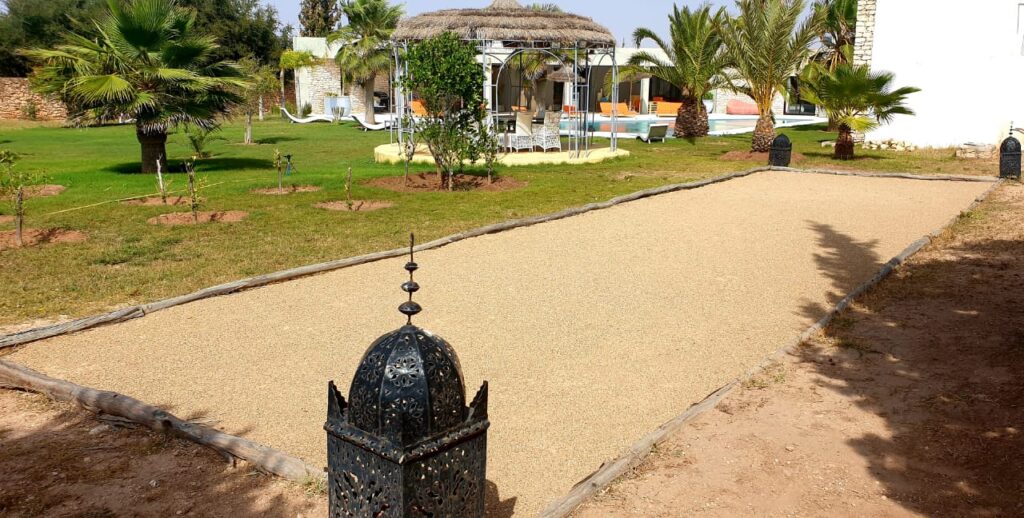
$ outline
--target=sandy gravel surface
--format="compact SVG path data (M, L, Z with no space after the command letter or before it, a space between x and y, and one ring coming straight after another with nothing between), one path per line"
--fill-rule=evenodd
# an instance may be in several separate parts
M427 308L416 322L448 339L459 353L471 394L483 380L490 380L492 426L489 438L489 476L499 491L490 508L513 509L516 515L531 516L636 440L756 363L818 319L828 307L910 243L949 220L989 187L989 183L932 182L771 172L694 190L660 196L560 221L469 240L419 255L421 292L416 299ZM397 258L172 309L135 321L34 344L10 358L51 375L100 388L116 390L168 408L182 416L199 415L218 420L222 428L324 464L325 385L330 378L346 387L364 350L378 336L400 325L402 261Z

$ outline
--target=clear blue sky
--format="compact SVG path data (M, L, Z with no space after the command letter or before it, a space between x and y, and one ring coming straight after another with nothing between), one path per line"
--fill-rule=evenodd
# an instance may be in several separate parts
M555 0L550 2L559 5L563 10L590 17L610 29L620 42L624 39L629 40L634 29L638 27L650 28L661 34L667 34L667 16L674 2L670 0L637 0L627 1L595 0ZM490 4L491 0L404 0L407 14L413 14L446 8L483 7ZM264 0L272 5L276 6L284 23L291 23L298 28L297 22L300 0ZM679 5L700 6L703 0L678 0ZM733 5L732 0L711 0L712 5ZM525 5L533 0L518 0Z

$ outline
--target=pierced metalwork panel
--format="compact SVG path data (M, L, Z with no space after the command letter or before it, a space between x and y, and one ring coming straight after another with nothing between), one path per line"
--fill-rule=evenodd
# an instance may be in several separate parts
M455 518L484 516L485 504L486 435L481 435L471 440L457 445L434 456L412 463L405 468L406 498L405 517L450 517Z
M402 516L402 484L401 467L359 447L332 437L328 441L328 456L331 461L328 474L330 509L330 518L372 518L396 516Z

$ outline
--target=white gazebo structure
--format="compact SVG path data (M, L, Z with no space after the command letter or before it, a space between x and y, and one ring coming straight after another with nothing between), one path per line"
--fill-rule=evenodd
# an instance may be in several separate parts
M499 99L499 83L515 59L527 53L544 54L558 70L549 79L565 84L564 104L572 113L563 114L561 134L568 136L569 155L575 159L584 159L590 154L595 123L592 99L593 70L600 66L610 66L612 75L610 140L612 154L618 150L618 70L615 40L610 31L589 18L568 13L524 8L515 0L495 0L489 7L474 9L450 9L426 13L401 20L392 37L395 48L396 76L407 71L401 57L410 44L450 32L475 45L484 74L483 93L488 112L487 120L497 128L515 116L510 106L503 106ZM399 143L403 148L415 140L415 128L404 122L411 119L412 92L404 91L397 85L395 95L399 123L397 129Z

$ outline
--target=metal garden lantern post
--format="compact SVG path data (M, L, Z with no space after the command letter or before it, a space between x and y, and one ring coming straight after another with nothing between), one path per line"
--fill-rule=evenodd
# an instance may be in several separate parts
M487 383L483 385L470 405L466 405L463 375L455 352L445 340L413 325L411 318L423 310L411 297L420 289L412 274L418 269L410 246L410 262L405 267L411 277L401 287L410 297L398 310L407 317L407 325L376 340L365 353L352 381L348 402L343 398L333 382L329 384L328 418L325 427L328 444L328 473L330 517L483 517L485 500L486 434L489 424L487 413Z
M779 134L773 141L770 148L769 161L769 165L775 167L789 167L791 162L792 150L792 144L789 138L783 134Z
M1000 178L1021 179L1022 163L1021 164L1022 153L1020 141L1011 135L1001 143L1000 150Z

